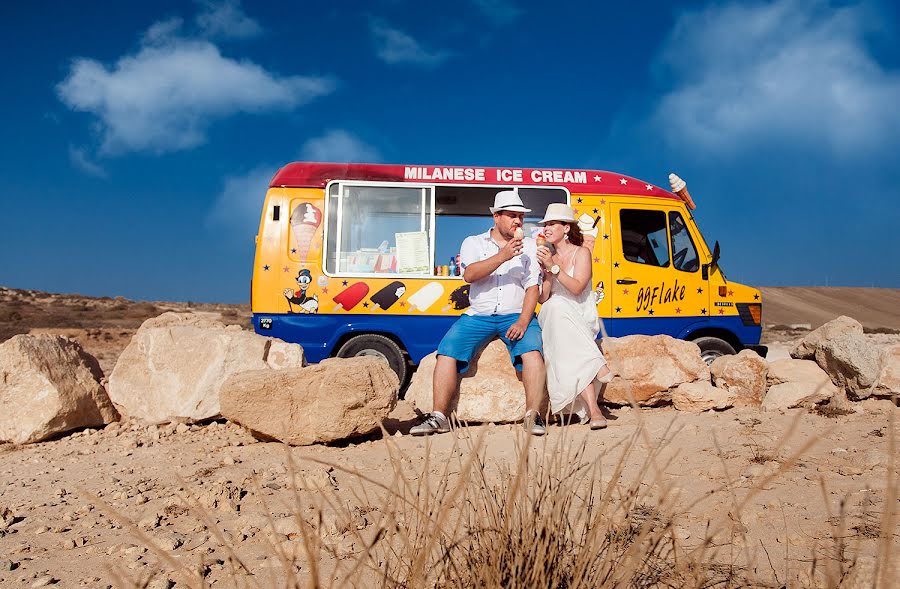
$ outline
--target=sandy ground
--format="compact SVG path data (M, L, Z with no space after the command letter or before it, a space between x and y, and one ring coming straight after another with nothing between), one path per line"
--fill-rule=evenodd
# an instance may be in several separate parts
M138 526L148 538L180 560L208 567L208 581L213 584L228 581L227 552L202 521L201 510L185 505L194 496L260 583L284 578L272 544L298 547L299 528L291 513L305 513L321 489L300 490L297 505L288 473L300 472L360 515L358 526L370 526L377 518L376 501L365 501L361 482L340 468L353 468L387 484L393 472L388 449L397 449L409 478L436 477L442 464L462 454L457 445L485 435L487 466L513 463L517 444L525 437L520 425L470 426L454 434L423 439L401 434L334 447L287 448L279 444L258 442L236 425L216 422L201 426L147 426L126 422L97 431L86 430L52 442L22 447L0 446L0 506L10 510L16 521L0 539L0 585L30 587L49 578L63 586L108 586L116 574L137 579L159 570L175 579L166 565L101 505L101 500ZM586 459L600 459L605 474L611 472L628 440L640 426L646 431L626 469L625 480L634 477L643 456L662 446L653 475L644 478L648 501L667 489L679 495L674 515L677 532L686 548L702 541L708 524L724 525L732 542L718 554L723 561L740 560L745 549L767 570L764 546L782 578L808 566L811 559L832 560L834 525L845 501L845 539L854 554L873 555L884 505L891 429L898 437L897 408L887 400L869 400L854 405L854 414L831 418L800 410L771 414L745 409L695 415L670 410L614 409L609 429L594 433L581 426L551 425L548 437L533 440L531 453L559 452L558 444L587 444ZM339 524L325 533L325 542L337 552L324 560L350 559L362 550L350 532L341 532ZM785 471L759 491L741 513L733 506L779 468ZM408 428L412 410L404 404L394 413L401 432ZM792 464L788 459L811 440L815 444ZM424 476L421 471L426 451L431 453L433 467ZM289 454L297 466L293 472L286 461ZM311 460L324 461L338 467L334 470ZM779 441L790 431L791 435L779 449ZM729 482L735 497L721 487ZM900 529L891 531L897 544ZM301 562L299 575L309 573Z

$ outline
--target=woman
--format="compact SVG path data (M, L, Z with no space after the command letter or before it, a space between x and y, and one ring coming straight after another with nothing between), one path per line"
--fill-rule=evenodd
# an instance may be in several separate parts
M612 379L612 375L602 354L596 344L596 337L599 331L599 320L592 287L591 264L591 252L582 246L583 238L574 216L574 210L565 204L555 203L549 205L545 217L540 222L544 227L543 234L547 245L537 247L537 256L544 271L543 283L539 300L541 307L538 319L542 330L543 349L547 371L547 384L552 412L556 414L568 409L590 423L591 430L604 428L607 424L598 404L598 397L603 385Z

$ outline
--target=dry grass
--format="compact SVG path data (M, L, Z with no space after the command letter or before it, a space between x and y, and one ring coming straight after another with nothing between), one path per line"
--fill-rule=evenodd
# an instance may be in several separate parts
M749 551L740 517L753 497L805 455L816 440L805 441L772 473L738 496L738 487L728 473L727 459L719 453L727 481L713 493L730 495L732 506L727 518L709 522L704 536L689 546L679 538L679 515L700 508L709 495L686 506L666 480L662 452L678 433L670 428L655 445L641 426L630 439L598 459L587 459L584 442L576 443L564 434L538 442L523 434L513 461L488 462L484 428L477 437L466 435L473 430L455 430L450 460L431 464L432 448L426 439L426 459L413 470L390 437L385 437L393 468L388 481L336 464L314 461L350 477L356 507L351 507L330 488L304 479L286 451L290 480L294 482L293 511L301 539L287 542L272 539L271 551L283 565L278 578L265 579L240 559L240 547L231 544L196 500L184 500L226 552L230 585L237 587L380 587L409 589L431 587L641 588L840 587L854 572L858 543L864 538L878 538L878 555L867 587L893 587L895 571L889 567L896 536L898 485L893 417L890 424L890 461L884 483L884 507L879 514L868 513L856 526L849 526L846 500L840 500L832 516L832 541L806 555L771 555L763 545L764 567ZM190 587L206 587L208 569L201 560L188 565L156 547L142 531L104 505L172 571L170 575ZM793 427L771 452L751 451L772 456L783 455ZM121 586L144 587L151 579L126 580L119 576ZM349 543L334 542L334 533L351 538ZM831 501L822 482L825 505Z

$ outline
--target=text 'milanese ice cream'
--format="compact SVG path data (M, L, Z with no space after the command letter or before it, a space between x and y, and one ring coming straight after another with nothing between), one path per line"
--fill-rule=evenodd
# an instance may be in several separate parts
M419 311L425 311L439 300L443 294L443 286L438 282L430 282L408 298L409 307L408 312Z
M686 187L685 181L675 174L670 172L669 180L672 191L678 195L687 205L693 211L696 207Z
M306 260L316 230L321 223L322 219L322 212L310 203L300 203L294 210L291 215L290 223L295 242L298 257L303 260Z
M369 293L369 287L366 283L358 282L349 286L340 293L333 297L334 302L338 303L335 307L332 312L335 312L342 309L350 311Z

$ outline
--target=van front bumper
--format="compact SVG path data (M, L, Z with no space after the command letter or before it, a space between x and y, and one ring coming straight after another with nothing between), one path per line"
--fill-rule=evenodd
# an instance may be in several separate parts
M753 351L763 358L766 358L768 350L768 347L764 345L744 345L742 349L748 349Z

